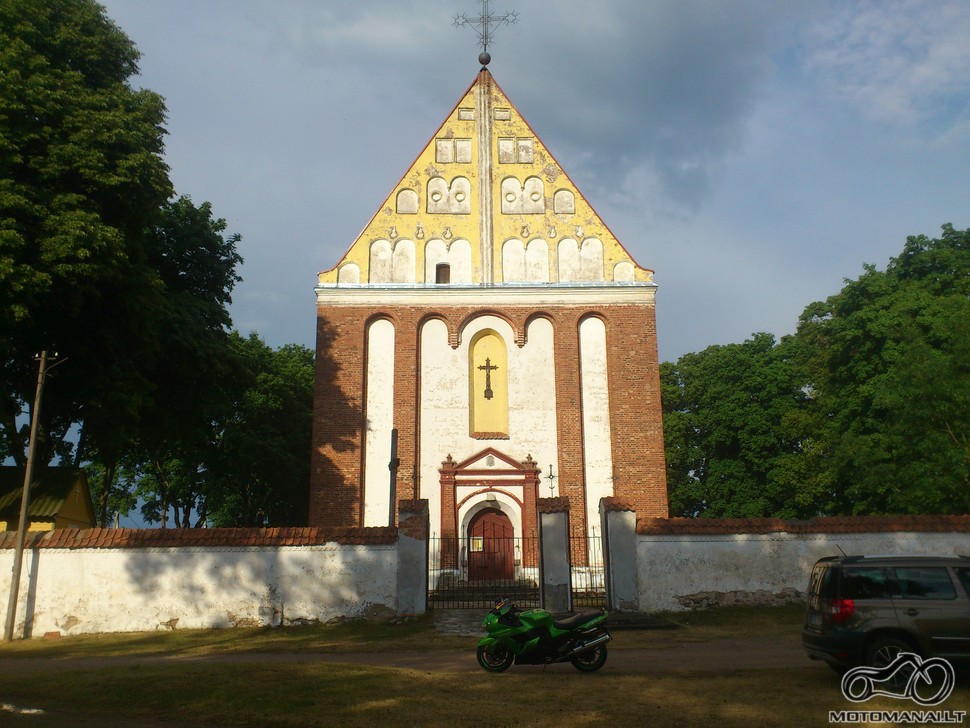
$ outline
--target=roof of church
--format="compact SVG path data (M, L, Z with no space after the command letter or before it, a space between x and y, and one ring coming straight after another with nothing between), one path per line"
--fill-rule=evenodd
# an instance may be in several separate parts
M421 285L436 284L436 269L443 264L449 266L449 279L437 283L494 284L564 283L573 285L652 284L652 271L639 267L606 225L484 67L336 266L319 274L320 287L401 284Z

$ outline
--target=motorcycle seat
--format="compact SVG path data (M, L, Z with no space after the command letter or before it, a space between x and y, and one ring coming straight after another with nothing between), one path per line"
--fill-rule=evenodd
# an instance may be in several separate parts
M575 615L560 619L554 620L554 624L557 629L564 630L572 630L578 627L601 614L601 611L586 611Z

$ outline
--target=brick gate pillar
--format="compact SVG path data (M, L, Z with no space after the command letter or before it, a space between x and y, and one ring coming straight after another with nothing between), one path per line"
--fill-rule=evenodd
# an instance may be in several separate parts
M447 569L457 568L458 560L457 508L456 503L456 464L450 453L439 470L440 476L441 534L439 562L442 569Z
M533 567L538 564L538 550L536 544L536 538L538 534L538 518L537 509L539 486L539 471L536 463L529 454L522 464L524 470L523 493L522 534L524 547L522 557L524 566Z

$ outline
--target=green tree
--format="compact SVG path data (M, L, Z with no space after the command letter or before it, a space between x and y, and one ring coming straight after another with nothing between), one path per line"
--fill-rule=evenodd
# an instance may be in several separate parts
M245 370L229 334L231 291L240 279L235 268L242 262L236 248L240 235L225 235L226 221L213 218L209 202L196 206L185 196L164 205L149 233L149 263L162 284L157 293L158 320L155 335L157 354L140 363L147 383L146 396L138 407L138 434L123 440L109 417L85 422L95 445L83 454L102 464L102 477L96 490L100 521L107 522L111 518L109 502L128 503L121 494L133 487L145 502L144 513L149 520L167 525L167 515L171 509L176 526L190 526L189 515L194 512L198 522L204 522L204 465L216 433L215 423L233 409L235 383Z
M68 359L48 380L36 453L40 465L56 457L90 465L99 521L104 524L131 506L132 488L157 484L159 515L173 505L178 525L193 507L199 476L192 476L213 437L213 423L232 407L233 394L228 385L239 366L228 336L231 324L227 308L238 274L237 235L225 235L225 221L214 219L208 202L197 207L186 198L174 199L162 153L164 102L156 93L133 89L128 82L137 71L138 50L92 0L4 0L0 5L0 341L0 455L23 462L26 440L25 416L34 388L33 354L44 348Z
M828 495L830 512L853 514L884 513L970 513L970 258L970 233L945 224L940 239L910 236L900 256L891 260L884 272L867 265L863 274L827 300L809 305L801 317L797 334L812 386L814 443L807 456L815 488Z
M164 207L160 222L152 229L156 258L152 261L165 285L165 315L160 337L162 355L158 357L150 375L154 394L145 410L135 450L136 470L140 473L139 490L154 521L167 525L166 514L171 507L176 527L189 527L189 514L195 512L198 524L206 521L204 474L218 422L233 410L236 383L246 371L230 335L231 320L228 309L233 288L240 279L235 270L242 261L236 250L240 235L225 235L226 220L212 218L209 202L196 207L185 196Z
M64 437L73 425L109 416L119 441L134 432L147 382L140 363L155 354L161 281L148 264L147 234L171 191L167 168L162 159L164 103L158 94L131 88L128 81L137 70L138 53L130 41L92 0L4 0L0 5L0 345L0 454L24 461L26 430L17 420L31 399L34 377L33 354L44 348L70 358L49 380L36 452L41 463L70 451Z
M805 389L805 376L794 354L793 343L788 337L776 345L773 335L760 332L744 343L710 347L701 352L684 355L675 364L663 363L661 371L665 440L670 511L673 515L715 517L804 517L816 514L815 496L802 486L799 456L804 442L805 410L809 401Z
M223 421L216 441L217 455L208 472L207 504L213 524L219 526L259 526L306 525L307 519L314 371L314 354L309 348L296 345L287 345L275 350L269 347L254 333L245 338L234 333L233 342L243 363L244 376L230 417Z

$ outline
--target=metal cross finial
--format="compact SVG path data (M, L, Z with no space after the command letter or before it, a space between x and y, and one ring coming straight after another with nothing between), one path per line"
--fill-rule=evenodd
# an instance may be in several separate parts
M551 463L549 467L549 472L547 476L544 476L549 482L548 486L550 490L550 498L555 489L555 482L557 478L553 471L553 466Z
M474 27L479 37L479 44L483 50L478 59L483 66L488 64L490 60L488 49L494 31L492 26L510 25L516 23L518 19L518 11L507 11L504 16L493 16L489 9L489 0L482 0L482 11L480 16L470 18L464 14L456 14L453 20L453 27Z

